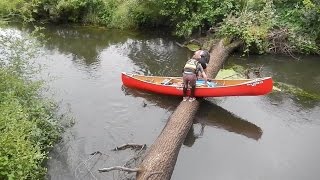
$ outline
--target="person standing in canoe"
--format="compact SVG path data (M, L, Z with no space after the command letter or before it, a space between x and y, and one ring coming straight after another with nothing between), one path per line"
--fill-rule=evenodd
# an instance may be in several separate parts
M201 51L196 51L192 58L187 61L184 67L183 72L183 101L187 101L189 99L190 103L191 102L195 100L195 92L197 76L201 73L205 81L205 84L207 84L207 77L205 72L200 62L199 61L201 58L201 54L200 56ZM187 92L188 86L191 86L191 92L190 97L187 96Z

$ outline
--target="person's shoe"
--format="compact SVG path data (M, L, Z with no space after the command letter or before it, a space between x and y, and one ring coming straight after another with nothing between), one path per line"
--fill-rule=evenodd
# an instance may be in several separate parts
M188 99L188 97L183 97L183 101L187 101Z
M196 98L195 97L191 97L190 99L189 97L189 102L192 102L196 100Z

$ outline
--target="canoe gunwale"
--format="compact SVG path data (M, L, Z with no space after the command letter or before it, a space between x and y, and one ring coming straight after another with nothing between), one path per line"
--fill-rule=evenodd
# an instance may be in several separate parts
M218 85L214 87L208 87L202 86L196 88L205 88L209 89L216 88L224 88L233 87L241 85L246 85L251 83L262 82L268 79L270 79L273 77L262 77L264 78L246 79L237 79L235 80L243 81L241 80L246 81L238 84L223 86L225 85ZM135 77L136 76L141 76L148 77L153 78L151 77L160 78L164 78L163 76L146 76L137 74L122 72L122 74L124 74L134 79L145 83L152 84L158 86L162 86L166 87L166 86L170 87L181 88L175 85L168 85L156 83L140 79ZM223 81L234 80L234 79L208 79L211 81ZM172 79L182 79L182 77L165 77L165 78Z
M245 79L244 78L245 82L229 85L224 86L218 85L219 86L209 87L201 86L196 88L195 95L197 97L213 97L236 96L251 96L264 95L272 92L273 82L271 77L265 77L263 78L249 79ZM146 76L137 74L127 73L122 73L122 81L124 85L130 88L138 89L155 93L168 95L179 96L183 96L183 86L172 85L168 84L169 85L158 83L162 81L159 81L156 83L137 78L136 76L140 76L144 77L168 79L169 78L177 79L181 79L181 77L173 77L151 76ZM190 89L187 90L187 95L190 95ZM244 80L233 80L231 81L242 81ZM221 81L228 81L228 79L225 79Z

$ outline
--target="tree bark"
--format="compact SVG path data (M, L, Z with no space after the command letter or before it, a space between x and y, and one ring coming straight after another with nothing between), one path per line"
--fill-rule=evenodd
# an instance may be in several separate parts
M199 100L191 102L184 102L182 101L170 117L166 125L158 137L149 149L147 153L139 167L140 170L137 174L137 180L170 180L178 155L179 151L184 140L187 134L193 123L194 118L200 104ZM224 44L224 40L220 40L220 41L210 53L210 60L209 64L207 68L207 76L213 78L215 77L222 66L224 62L232 51L239 46L241 42L235 42L230 44L226 46Z

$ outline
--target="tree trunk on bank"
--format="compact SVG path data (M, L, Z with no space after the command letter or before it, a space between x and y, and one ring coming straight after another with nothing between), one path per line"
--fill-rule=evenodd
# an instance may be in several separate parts
M193 120L197 111L199 107L199 100L191 102L181 102L179 105L170 117L166 125L158 137L153 144L149 149L147 153L139 167L140 171L137 173L137 180L169 180L171 177L178 155L180 148L184 141L187 134L193 123ZM218 72L221 68L224 62L232 51L240 45L240 42L234 42L225 47L223 39L221 40L210 53L210 60L209 64L207 68L207 76L213 78L217 75Z

